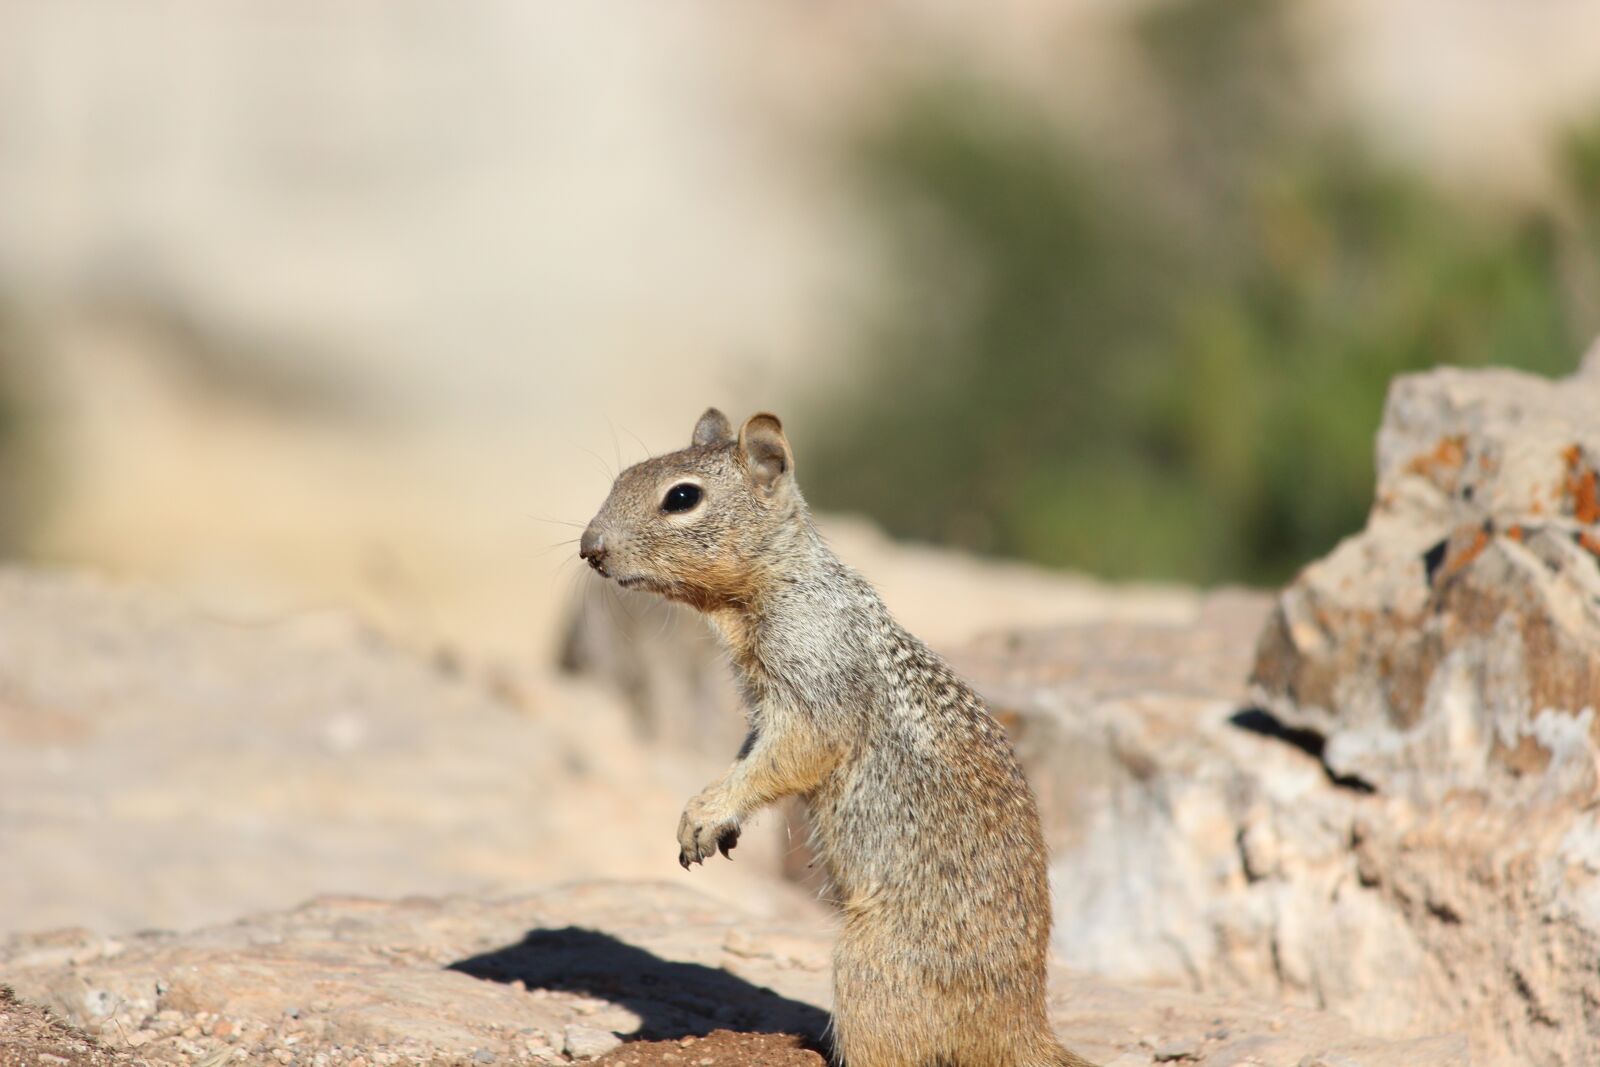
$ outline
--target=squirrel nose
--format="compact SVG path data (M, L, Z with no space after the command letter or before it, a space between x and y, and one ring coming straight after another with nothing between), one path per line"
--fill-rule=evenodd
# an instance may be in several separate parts
M592 526L585 529L581 539L579 555L591 565L596 571L603 571L603 566L606 550L603 536Z

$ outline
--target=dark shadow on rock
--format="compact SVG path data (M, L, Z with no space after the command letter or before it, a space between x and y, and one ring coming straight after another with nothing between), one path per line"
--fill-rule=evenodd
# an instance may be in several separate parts
M517 944L452 963L448 968L480 979L505 983L520 981L529 989L555 990L596 997L626 1008L641 1017L641 1027L629 1039L667 1040L690 1036L704 1036L717 1029L750 1032L781 1032L801 1035L812 1049L828 1056L824 1040L828 1014L813 1005L793 1000L713 967L667 960L601 932L569 926L562 928L532 930Z
M1287 724L1265 709L1254 707L1240 710L1230 717L1229 722L1240 729L1288 743L1318 760L1332 785L1359 793L1370 794L1376 792L1373 785L1356 775L1336 774L1327 764L1324 757L1326 738L1316 731Z

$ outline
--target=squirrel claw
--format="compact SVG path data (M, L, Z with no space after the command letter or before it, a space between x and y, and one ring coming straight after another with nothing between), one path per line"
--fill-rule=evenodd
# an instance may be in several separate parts
M703 793L689 800L679 821L677 837L680 848L680 863L686 870L691 863L703 863L721 851L725 857L736 846L740 832L737 816L716 797Z

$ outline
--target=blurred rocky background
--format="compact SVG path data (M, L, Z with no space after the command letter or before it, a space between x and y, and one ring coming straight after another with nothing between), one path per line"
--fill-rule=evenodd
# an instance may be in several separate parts
M730 758L741 722L719 655L698 619L600 585L574 563L574 540L620 465L682 444L702 407L781 412L828 534L910 624L976 680L1014 736L1042 801L1055 863L1058 1027L1105 1063L1580 1065L1600 1048L1600 354L1582 355L1600 330L1600 15L1591 4L1245 0L723 9L601 4L101 4L0 0L0 918L0 978L105 1044L29 1044L21 1055L207 1063L561 1062L603 1054L622 1035L689 1041L721 1026L817 1035L829 939L796 808L765 816L729 863L682 875L669 840L681 803ZM0 1065L22 1046L0 1001Z

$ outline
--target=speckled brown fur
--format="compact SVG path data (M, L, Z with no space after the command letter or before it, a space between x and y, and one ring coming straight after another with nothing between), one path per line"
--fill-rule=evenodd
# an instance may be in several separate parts
M934 652L896 623L868 583L834 556L816 530L794 477L792 452L775 416L755 415L734 438L726 418L712 408L699 420L689 449L647 460L623 472L583 538L582 554L604 575L693 606L708 615L728 647L749 713L750 734L729 771L688 802L679 826L680 861L686 867L734 847L742 821L779 798L798 794L808 802L816 849L843 912L834 970L836 1051L850 1067L1088 1067L1087 1062L1059 1045L1049 1029L1045 1000L1050 911L1046 858L1035 802L1005 735L978 697ZM664 507L668 490L687 481L702 493L694 506L674 513Z

